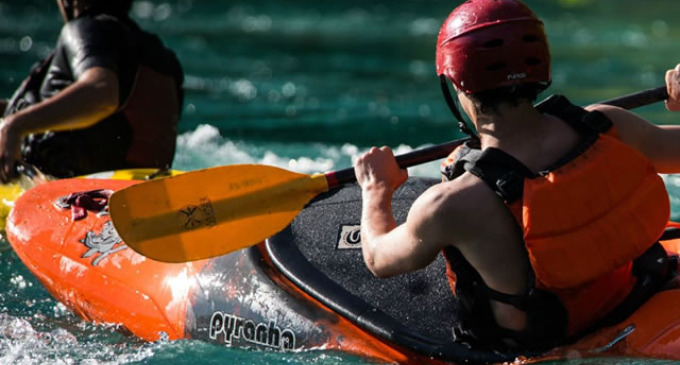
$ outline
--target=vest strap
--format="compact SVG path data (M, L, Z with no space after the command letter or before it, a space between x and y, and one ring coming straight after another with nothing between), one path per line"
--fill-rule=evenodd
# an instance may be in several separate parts
M522 197L525 178L531 179L541 175L546 175L571 161L580 155L596 142L600 133L604 133L613 126L612 122L603 114L597 111L589 112L584 109L570 103L567 98L561 95L554 95L535 106L541 112L553 115L565 121L581 135L581 141L572 149L552 164L537 174L528 169L525 165L512 156L501 150L490 148L485 149L474 163L464 165L467 170L484 181L488 186L508 204L511 204Z
M532 172L523 164L512 156L496 148L486 148L481 154L479 158L468 171L483 180L500 197L509 204L517 200L522 196L525 178L533 178L537 176Z

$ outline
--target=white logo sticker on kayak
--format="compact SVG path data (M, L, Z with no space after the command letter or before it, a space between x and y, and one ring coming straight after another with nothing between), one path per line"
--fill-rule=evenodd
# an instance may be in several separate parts
M361 249L361 242L360 225L342 225L339 231L337 247L338 250L357 249Z
M109 255L122 250L127 247L123 242L114 227L111 221L108 221L102 225L101 233L97 233L93 231L87 232L85 238L79 241L90 249L80 257L87 258L98 254L100 255L93 260L92 265L95 266ZM114 247L119 244L121 245Z

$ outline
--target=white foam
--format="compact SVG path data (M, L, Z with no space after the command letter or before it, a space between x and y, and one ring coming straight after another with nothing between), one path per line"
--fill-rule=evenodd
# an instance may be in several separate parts
M351 144L337 145L329 145L317 143L261 143L255 144L243 141L229 139L222 136L217 128L211 125L204 124L199 126L193 131L182 134L178 138L177 150L174 163L174 168L187 171L222 165L237 164L262 164L275 166L302 173L316 173L342 169L350 167L353 163L366 149ZM440 160L409 168L409 175L416 176L439 177L438 168ZM393 150L396 155L413 151L412 147L405 145L400 145Z

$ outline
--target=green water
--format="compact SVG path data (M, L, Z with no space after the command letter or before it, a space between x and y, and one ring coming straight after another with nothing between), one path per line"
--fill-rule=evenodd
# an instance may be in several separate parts
M157 32L178 54L186 70L186 98L175 168L186 170L235 163L266 163L308 173L349 167L353 158L372 145L388 144L403 152L431 143L438 143L460 137L440 93L434 69L434 48L439 25L458 1L410 0L277 1L173 0L165 1L137 1L133 15L145 28ZM567 94L575 103L584 104L662 85L665 70L680 62L677 52L680 29L675 19L678 2L657 0L534 0L528 2L544 20L552 47L554 80L550 92ZM292 363L337 364L365 364L361 359L319 351L299 354L265 353L233 350L191 341L147 344L118 334L114 329L85 323L56 303L3 242L0 254L0 364L288 364ZM0 0L0 96L9 97L32 63L49 52L61 26L55 2L42 0ZM656 123L678 123L680 115L668 113L662 104L641 108L638 112ZM680 204L677 176L666 176L676 218ZM411 175L437 176L437 162L411 169ZM588 364L658 364L653 361L612 359L595 361ZM574 358L569 364L586 363Z

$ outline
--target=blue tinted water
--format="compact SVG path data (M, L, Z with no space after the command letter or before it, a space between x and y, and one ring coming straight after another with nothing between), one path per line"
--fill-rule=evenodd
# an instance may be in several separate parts
M307 173L350 167L352 159L372 145L389 145L402 152L460 137L441 97L434 69L434 47L439 26L450 10L461 1L411 0L276 1L270 0L195 0L137 1L132 15L146 28L158 33L178 54L186 70L186 101L174 168L185 170L235 163L269 164ZM534 0L528 2L544 20L552 46L554 80L550 92L566 94L577 103L585 104L664 84L663 72L680 61L677 51L680 30L673 18L678 4L662 0ZM228 349L193 341L146 343L119 334L111 327L89 324L75 317L51 298L3 241L0 247L0 364L288 364L292 363L337 364L365 364L365 360L321 351L298 354L263 353ZM46 55L53 45L61 25L54 2L41 0L2 0L0 4L0 97L9 97L33 62ZM666 112L660 104L637 111L656 123L678 123L680 116ZM680 206L677 176L666 176L676 219ZM437 176L437 162L409 169L412 175ZM587 363L608 364L657 364L649 360L610 359ZM586 362L571 359L570 364Z

